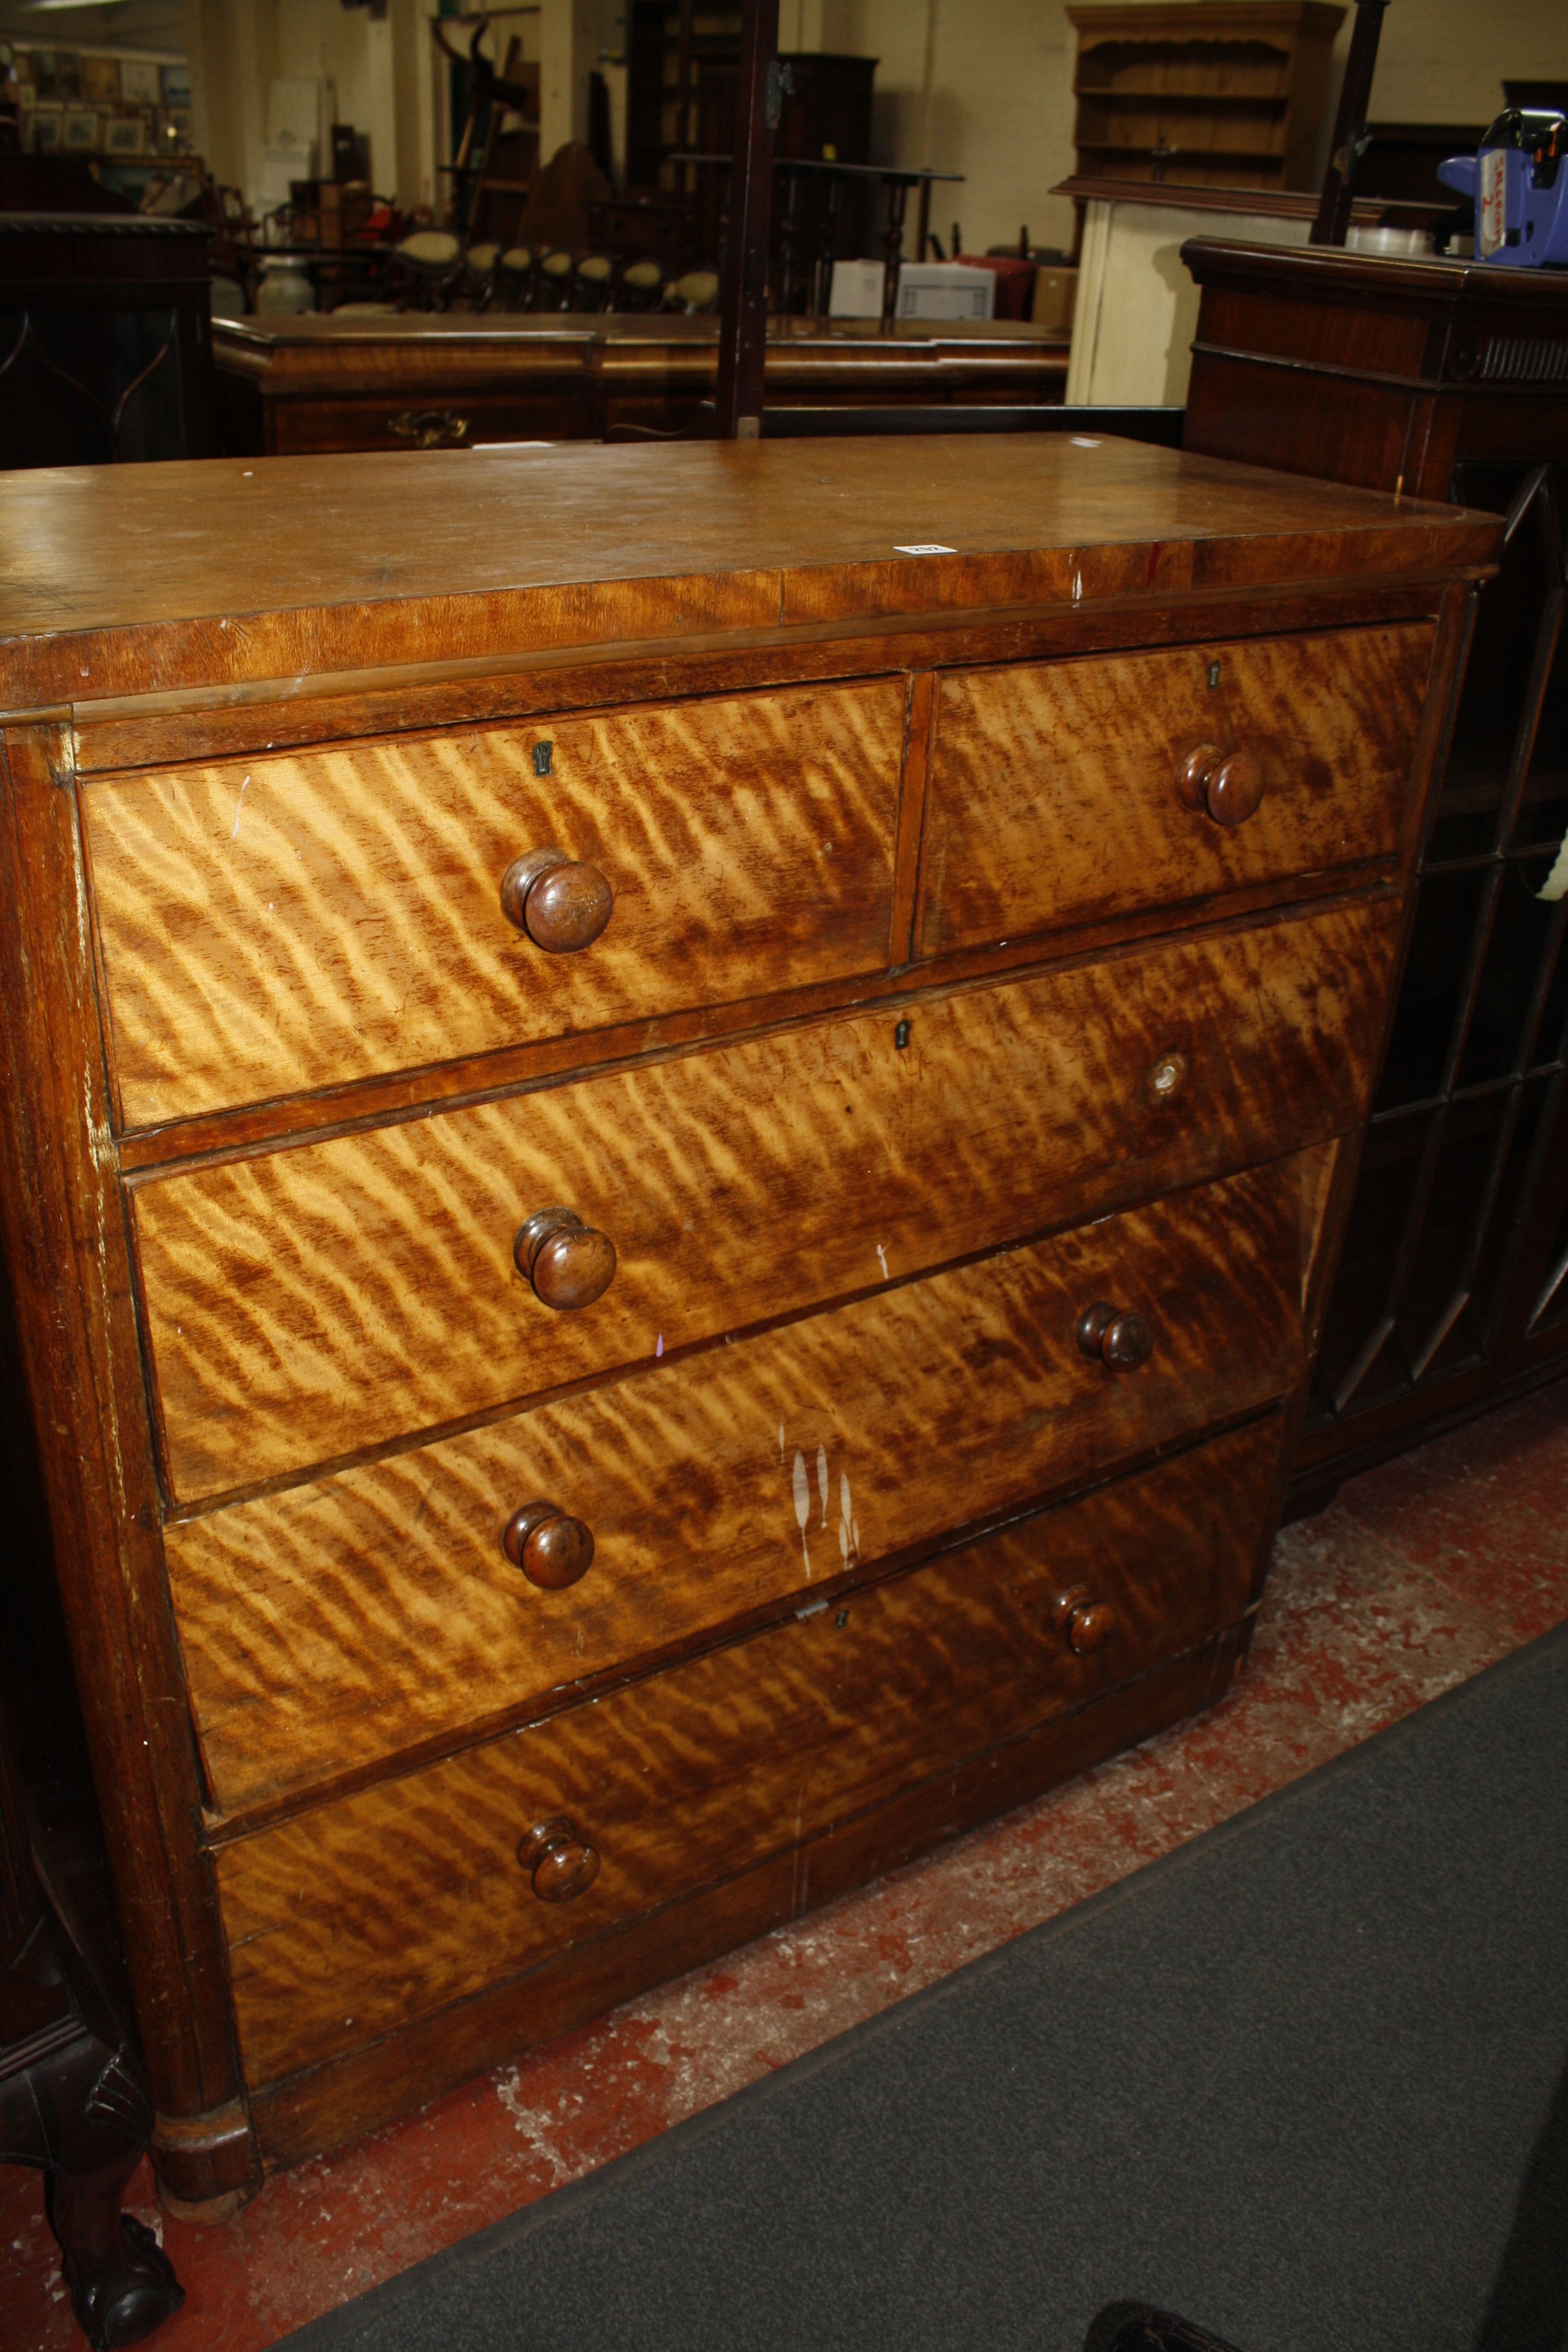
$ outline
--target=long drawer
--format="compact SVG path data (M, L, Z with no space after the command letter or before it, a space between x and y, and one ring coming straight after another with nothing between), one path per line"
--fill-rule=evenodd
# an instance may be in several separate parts
M1247 1603L1279 1433L1271 1420L877 1587L521 1732L339 1801L220 1850L218 1879L246 2073L253 2087L361 2043L817 1833L865 1807L1089 1701L1236 1621ZM567 1899L543 1899L517 1852L530 1830L563 1821L540 1881ZM593 1883L571 1895L584 1848L599 1858Z
M186 1498L224 1492L505 1405L1083 1216L1344 1132L1362 1114L1398 924L1385 902L1132 953L1112 961L796 1029L761 1040L139 1184L133 1197L154 1374L173 1493ZM513 1242L525 1218L561 1203L611 1238L618 1257L613 1281L594 1303L563 1312L542 1302L514 1266Z
M636 709L460 734L393 740L93 782L84 793L84 817L106 986L112 1060L122 1118L129 1128L628 1021L868 972L886 967L905 706L902 682L884 680ZM500 887L513 861L549 847L602 874L614 900L600 935L570 952L546 949L503 912Z
M170 1526L164 1542L190 1687L215 1801L236 1813L429 1741L482 1728L536 1696L668 1649L779 1600L1094 1478L1123 1462L1283 1397L1301 1375L1301 1293L1329 1155L1313 1151L1073 1231L432 1445ZM509 1516L536 1500L588 1527L595 1547L589 1571L564 1590L542 1590L521 1575L500 1548ZM1083 1353L1079 1318L1100 1300L1143 1317L1153 1336L1149 1360L1118 1371Z
M941 680L936 692L916 930L920 956L1223 895L1394 854L1431 652L1432 629L1425 624L1180 648L961 674ZM1215 756L1198 761L1184 800L1180 771L1200 744Z

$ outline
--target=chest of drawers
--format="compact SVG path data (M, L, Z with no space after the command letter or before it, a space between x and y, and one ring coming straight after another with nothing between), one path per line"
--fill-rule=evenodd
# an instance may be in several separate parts
M800 1911L1221 1696L1246 1652L1405 935L1407 889L1476 582L1494 562L1495 521L1114 441L1045 437L258 461L3 480L6 673L0 874L5 1257L68 1623L158 2115L160 2181L175 2209L219 2214L257 2179Z

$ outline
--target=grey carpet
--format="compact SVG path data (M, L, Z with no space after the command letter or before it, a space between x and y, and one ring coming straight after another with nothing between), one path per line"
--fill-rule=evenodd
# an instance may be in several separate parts
M1123 1883L657 2140L287 2338L291 2352L1075 2352L1096 2309L1128 2295L1173 2307L1253 2352L1568 2352L1568 1626Z

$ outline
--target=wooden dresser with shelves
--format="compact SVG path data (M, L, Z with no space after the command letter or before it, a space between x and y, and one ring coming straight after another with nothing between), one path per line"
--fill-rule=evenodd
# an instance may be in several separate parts
M105 1813L170 2204L215 2217L275 2163L328 2146L994 1813L1222 1696L1247 1648L1401 951L1412 864L1475 583L1495 560L1495 520L1096 437L1039 436L340 457L14 478L0 502L29 571L5 592L0 1208L80 1696Z
M1074 82L1076 171L1079 175L1165 181L1176 185L1289 190L1312 186L1316 147L1326 101L1331 49L1346 9L1330 0L1095 0L1066 10L1079 39Z

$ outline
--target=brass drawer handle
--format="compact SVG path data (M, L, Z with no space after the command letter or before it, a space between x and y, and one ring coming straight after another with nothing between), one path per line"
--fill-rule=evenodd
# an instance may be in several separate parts
M1184 805L1227 827L1237 827L1256 814L1265 796L1266 780L1261 763L1254 754L1241 750L1224 751L1213 743L1201 743L1192 748L1181 761L1177 773L1177 793Z
M600 1853L567 1817L552 1817L531 1827L518 1843L518 1863L529 1874L534 1895L543 1902L557 1904L576 1899L592 1885L600 1870Z
M1080 1587L1058 1596L1052 1612L1056 1628L1075 1653L1087 1655L1105 1646L1118 1628L1116 1611L1110 1604L1094 1600L1087 1588Z
M1116 1370L1134 1369L1148 1361L1152 1350L1153 1334L1147 1319L1133 1312L1121 1309L1101 1300L1086 1308L1077 1325L1077 1339L1082 1354Z
M513 1260L542 1302L560 1311L576 1310L595 1301L608 1286L616 1268L616 1252L608 1235L585 1225L581 1217L568 1208L555 1207L536 1212L522 1226L514 1239Z
M564 1590L578 1581L591 1566L595 1549L591 1528L547 1500L538 1500L521 1507L507 1521L501 1538L504 1554L534 1586L550 1591Z
M462 442L469 428L469 420L449 410L409 411L397 413L388 420L388 429L395 435L411 441L416 448L425 449L454 446Z
M591 864L573 860L558 847L544 847L517 858L507 869L500 885L500 904L508 920L552 955L575 952L592 943L605 930L614 906L613 894L605 876Z

